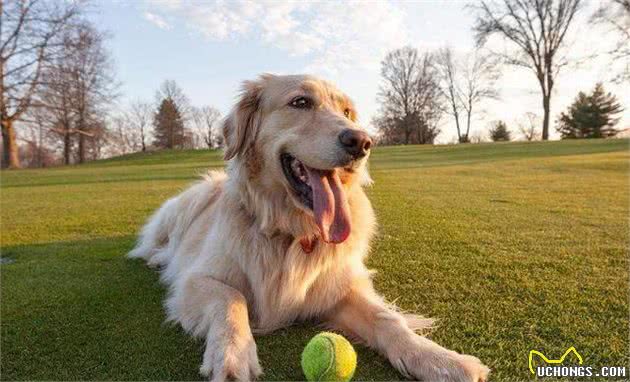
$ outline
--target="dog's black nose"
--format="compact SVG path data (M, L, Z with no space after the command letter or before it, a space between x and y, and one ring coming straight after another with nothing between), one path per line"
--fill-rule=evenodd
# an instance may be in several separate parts
M361 158L367 155L373 143L371 139L368 134L363 131L359 130L351 129L344 129L339 135L339 140L343 148L352 156L357 159Z

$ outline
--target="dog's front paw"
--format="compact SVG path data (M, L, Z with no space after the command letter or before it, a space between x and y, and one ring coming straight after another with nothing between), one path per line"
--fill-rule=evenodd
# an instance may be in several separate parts
M477 358L473 356L460 354L456 352L445 349L433 344L434 346L418 346L407 350L392 358L392 363L406 378L425 381L456 382L486 382L490 369L486 366Z
M209 378L214 382L230 380L245 381L249 381L257 379L263 372L258 360L256 345L252 336L248 338L240 338L230 341L213 341L209 339L207 343L203 359L203 363L200 369L200 374Z
M455 353L457 358L457 362L461 368L465 371L465 375L469 378L468 380L476 382L483 382L487 381L490 370L487 366L482 363L478 358L470 355Z

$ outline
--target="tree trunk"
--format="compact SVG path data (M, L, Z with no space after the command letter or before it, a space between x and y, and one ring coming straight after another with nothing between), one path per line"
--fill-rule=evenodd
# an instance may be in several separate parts
M404 144L407 145L410 143L411 135L413 132L413 127L411 123L410 122L410 118L411 118L409 114L406 114L404 120L403 119L404 127L405 139Z
M83 134L79 134L78 151L78 162L80 163L84 163L85 159L85 140Z
M38 124L38 137L37 158L37 167L43 167L43 129L41 125L42 124Z
M458 140L458 142L462 143L462 138L460 126L459 120L459 116L457 112L454 112L454 117L456 125Z
M463 142L460 143L469 143L470 139L469 132L470 134L471 120L471 113L470 111L467 115L467 126L465 136L464 135L465 141Z
M17 141L12 119L3 119L1 122L1 130L3 141L3 145L2 168L19 168L20 166L19 155Z
M64 162L65 166L70 164L71 146L71 138L70 134L68 130L64 133Z
M543 94L543 104L544 114L542 132L542 140L548 140L549 133L550 115L550 94Z

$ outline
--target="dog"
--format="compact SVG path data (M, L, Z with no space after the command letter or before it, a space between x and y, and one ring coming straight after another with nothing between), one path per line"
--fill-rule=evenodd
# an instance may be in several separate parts
M205 339L205 350L199 373L215 381L256 379L262 375L253 334L265 334L298 321L315 321L381 352L404 377L429 381L485 381L490 370L477 358L448 350L415 332L431 327L431 321L420 316L402 313L377 294L371 280L371 273L364 264L376 226L374 212L363 188L371 182L366 164L373 142L369 135L358 126L354 103L331 83L306 75L267 75L245 82L239 100L223 123L226 172L210 171L203 180L168 201L148 220L130 257L145 259L149 265L161 268L161 280L170 288L165 304L168 319L181 325L186 332Z

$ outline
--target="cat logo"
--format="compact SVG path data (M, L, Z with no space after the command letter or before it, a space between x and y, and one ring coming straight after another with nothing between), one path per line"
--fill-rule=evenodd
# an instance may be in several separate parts
M535 354L542 358L545 363L550 364L562 364L567 356L571 353L574 353L577 357L580 365L584 364L583 363L583 359L581 355L577 351L574 346L569 347L559 359L548 359L544 354L540 352L535 350L531 350L529 354L529 368L532 374L536 374L534 370L533 363L533 358L534 354Z

